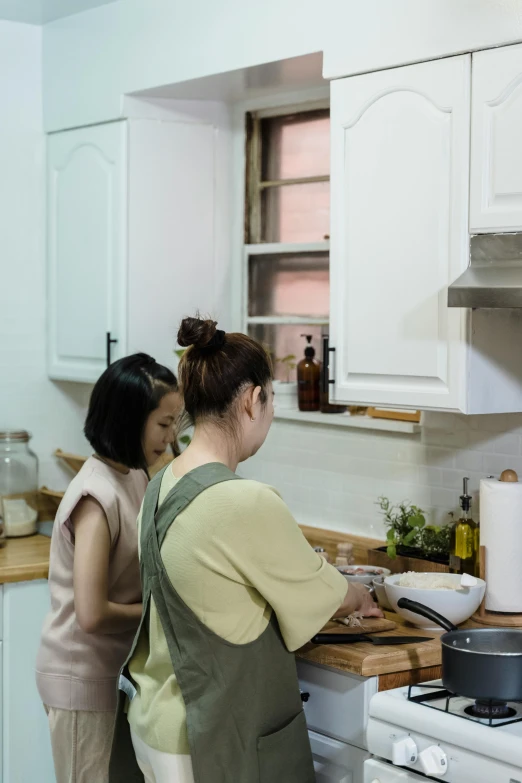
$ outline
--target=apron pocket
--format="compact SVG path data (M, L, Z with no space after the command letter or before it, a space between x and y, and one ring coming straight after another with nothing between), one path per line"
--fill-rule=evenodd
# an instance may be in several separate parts
M258 738L257 743L260 783L274 783L274 781L283 781L287 783L315 783L315 776L304 711L301 711L290 723L278 731Z

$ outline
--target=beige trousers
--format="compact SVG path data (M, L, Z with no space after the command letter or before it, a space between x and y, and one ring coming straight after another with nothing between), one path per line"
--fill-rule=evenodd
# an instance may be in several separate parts
M50 730L53 758L57 783L108 783L108 771L111 749L115 716L114 712L83 712L46 708Z

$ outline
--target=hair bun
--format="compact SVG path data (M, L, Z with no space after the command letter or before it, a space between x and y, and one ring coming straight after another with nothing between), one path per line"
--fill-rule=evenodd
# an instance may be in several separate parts
M199 348L203 348L209 345L215 336L217 331L217 322L210 319L204 320L204 319L188 317L182 320L178 333L177 340L179 345L183 347L188 347L193 346Z

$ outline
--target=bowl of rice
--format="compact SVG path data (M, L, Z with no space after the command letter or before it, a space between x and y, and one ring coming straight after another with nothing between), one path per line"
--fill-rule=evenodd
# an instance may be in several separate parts
M429 630L443 630L430 620L398 607L397 602L402 597L424 604L445 617L456 625L463 623L473 615L479 607L484 596L486 584L482 579L476 579L476 584L464 587L461 584L462 575L443 573L424 573L408 572L401 574L396 574L386 577L384 581L387 597L394 611L416 626Z

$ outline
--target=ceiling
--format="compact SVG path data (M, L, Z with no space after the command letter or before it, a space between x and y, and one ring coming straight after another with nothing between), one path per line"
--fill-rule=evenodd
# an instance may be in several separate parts
M42 24L112 2L117 0L0 0L0 20L14 21L32 24Z

